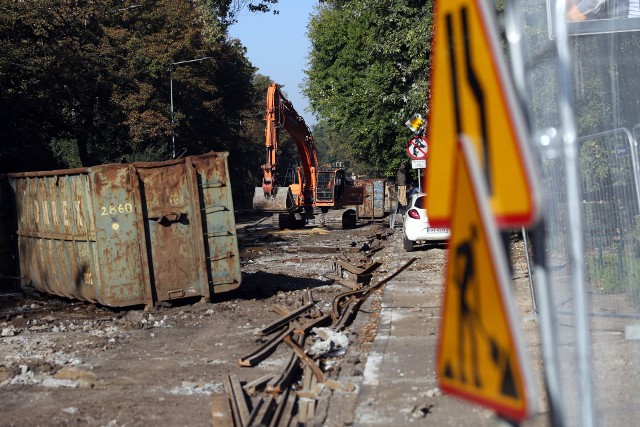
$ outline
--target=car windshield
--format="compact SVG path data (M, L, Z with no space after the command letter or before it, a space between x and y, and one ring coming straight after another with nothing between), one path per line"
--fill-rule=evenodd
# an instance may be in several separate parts
M418 196L415 201L414 206L416 208L422 209L426 209L426 198L423 196Z

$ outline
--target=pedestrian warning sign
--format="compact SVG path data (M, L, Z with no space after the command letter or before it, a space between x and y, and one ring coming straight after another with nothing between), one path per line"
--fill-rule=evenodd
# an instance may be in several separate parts
M533 394L530 388L530 370L524 359L525 355L521 337L517 328L508 278L507 261L497 228L486 199L486 185L471 142L463 135L459 143L455 180L454 203L452 221L452 232L449 244L442 319L439 336L437 370L441 389L445 391L491 408L504 417L517 422L527 417L532 406Z
M466 134L473 142L490 198L490 205L499 226L507 228L532 225L539 215L539 192L531 155L526 144L527 134L523 115L502 53L491 3L481 0L438 0L436 5L433 71L431 75L430 125L428 139L434 142L427 165L426 183L427 201L430 222L437 227L449 225L451 210L450 198L452 194L457 139L460 134Z

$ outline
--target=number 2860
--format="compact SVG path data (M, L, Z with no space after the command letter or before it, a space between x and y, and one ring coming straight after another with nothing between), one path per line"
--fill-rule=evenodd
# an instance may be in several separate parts
M130 213L134 210L131 203L126 203L124 204L120 204L116 207L115 205L109 205L108 207L104 206L101 207L101 215L103 216L108 215L112 215Z

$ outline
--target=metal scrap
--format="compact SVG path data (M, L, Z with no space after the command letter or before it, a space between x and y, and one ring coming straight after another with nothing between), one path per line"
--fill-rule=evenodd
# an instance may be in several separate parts
M243 386L243 390L250 396L254 395L258 391L265 388L265 385L271 380L272 380L275 375L273 374L267 374L256 379L248 383Z
M236 426L242 427L248 426L250 415L249 409L241 384L236 374L227 375L225 382L225 390L230 397L229 399L234 421Z
M212 396L212 423L213 427L227 427L233 424L233 415L231 411L231 407L228 393L223 393Z
M373 292L395 277L410 266L417 258L414 257L393 273L375 284L361 289L340 294L334 298L332 315L333 321L333 327L337 330L342 330L350 324L362 304Z
M329 323L331 316L329 315L322 315L313 320L309 320L302 324L295 327L294 332L300 334L305 334L310 330L316 327L321 326L326 323Z
M311 369L318 382L324 382L324 374L313 360L305 354L304 350L297 344L293 342L289 336L284 338L284 342L291 347L294 352L298 357L305 365Z
M282 392L287 389L299 368L298 357L293 351L284 369L279 376L272 378L266 386L265 391L267 393L273 394L277 394Z
M328 329L337 333L349 325L362 305L370 295L410 266L417 258L413 258L392 273L376 283L338 294L333 301L331 314L324 314L315 306L310 289L304 293L301 307L291 311L279 306L273 307L282 317L260 330L263 335L272 334L271 338L254 352L239 360L240 366L254 366L276 349L280 342L284 342L292 351L284 369L279 375L263 376L241 387L230 378L226 389L230 396L227 400L232 412L235 426L250 426L257 425L273 427L294 425L303 426L314 420L316 413L316 400L325 388L332 390L343 387L334 381L325 385L325 375L320 364L327 357L326 353L316 355L319 361L306 352L304 346L308 332L319 325L330 324ZM381 264L368 258L349 259L345 257L334 259L335 268L362 276L372 274ZM244 392L255 396L253 408L247 401ZM257 396L259 390L263 390L264 395ZM295 377L300 378L296 386Z
M288 427L292 422L293 414L293 410L295 406L296 400L296 395L288 390L285 390L280 397L276 410L269 426L270 427Z
M263 345L253 352L243 358L239 359L238 364L241 366L254 366L267 357L272 353L283 339L294 331L294 327L293 325L288 328L282 331L278 334L274 336Z
M286 325L291 321L305 312L309 310L314 307L314 302L312 301L291 312L286 316L280 318L263 328L260 332L263 335L267 335L281 328Z
M382 265L381 263L372 261L369 257L361 257L356 259L352 259L344 257L334 257L332 260L332 271L340 278L348 279L356 283L365 285L371 282L373 272Z
M254 408L251 414L249 419L248 426L265 426L268 421L272 418L277 402L273 396L267 396L264 398L260 399Z
M266 386L265 391L271 394L276 394L280 393L288 388L299 368L298 357L295 352L292 351L289 359L284 370L283 370L279 376L275 376L270 380ZM304 344L305 337L301 334L294 333L293 340L301 346Z

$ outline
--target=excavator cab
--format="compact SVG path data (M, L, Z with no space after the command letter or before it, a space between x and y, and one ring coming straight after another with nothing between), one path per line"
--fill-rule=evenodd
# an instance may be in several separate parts
M316 206L333 206L335 202L336 186L341 180L337 176L338 171L321 167L319 167L317 175L317 187L315 193L315 202ZM341 188L342 192L345 189Z
M344 196L353 194L347 188L348 183L345 170L341 168L337 168L322 166L318 168L317 179L317 187L315 193L315 205L321 207L340 207L349 204L361 204L363 199L349 197L347 201Z

